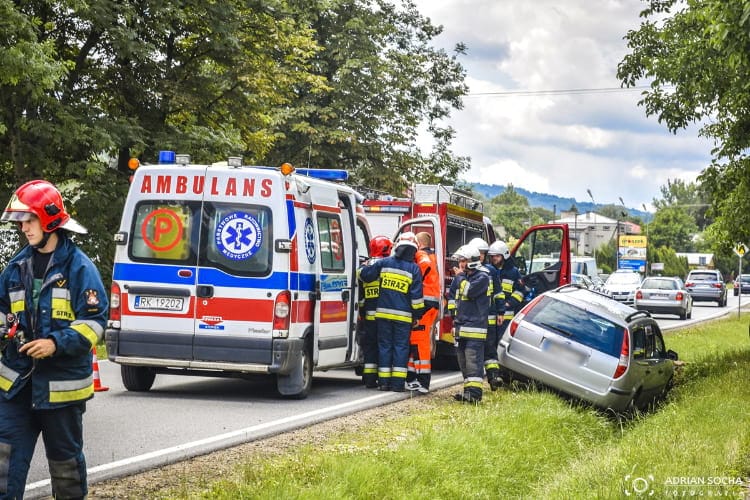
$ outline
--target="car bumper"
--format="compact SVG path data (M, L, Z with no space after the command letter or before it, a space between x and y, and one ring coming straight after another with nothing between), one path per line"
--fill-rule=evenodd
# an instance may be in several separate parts
M724 296L725 292L721 290L710 290L708 289L704 290L698 289L693 290L689 290L689 294L690 294L694 301L717 301L721 300Z
M531 364L510 354L507 349L508 345L505 341L500 346L498 354L499 363L503 368L527 378L541 383L554 389L589 403L599 408L610 409L618 412L625 411L633 397L633 391L621 389L615 386L611 385L602 391L592 389Z
M659 314L670 314L681 315L687 312L687 305L680 303L667 301L647 300L639 300L635 302L634 307L637 309Z

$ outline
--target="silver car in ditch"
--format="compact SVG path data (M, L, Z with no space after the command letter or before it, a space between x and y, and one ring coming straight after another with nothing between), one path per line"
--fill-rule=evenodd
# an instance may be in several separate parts
M638 311L599 293L574 285L566 285L536 297L516 315L500 341L499 354L500 365L511 375L533 380L598 407L613 410L618 413L647 408L653 402L664 396L671 387L677 353L666 349L659 326L648 312Z

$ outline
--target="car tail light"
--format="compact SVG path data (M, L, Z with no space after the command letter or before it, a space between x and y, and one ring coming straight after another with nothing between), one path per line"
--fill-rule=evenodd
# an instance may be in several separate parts
M682 301L683 299L683 293L681 292L677 292L676 297L675 297L677 301Z
M539 295L526 305L519 313L515 315L509 326L509 331L512 338L515 334L517 329L523 319L527 313L533 309L540 301L543 296Z
M694 287L696 285L692 282L686 282L685 285L688 288Z
M722 288L722 283L720 282L717 283L714 283L712 286L715 288Z
M121 293L119 285L117 283L113 282L111 286L109 317L110 322L118 322L112 325L116 328L120 327L119 323L121 320Z
M627 369L629 365L629 330L625 328L623 335L623 339L621 347L621 351L619 361L615 372L613 378L617 379L623 375Z
M274 306L274 315L273 324L274 336L280 337L284 337L288 336L289 325L290 321L291 301L291 296L290 292L285 290L277 295Z
M643 295L641 291L639 289L636 293L635 298L641 300L639 299L643 299Z

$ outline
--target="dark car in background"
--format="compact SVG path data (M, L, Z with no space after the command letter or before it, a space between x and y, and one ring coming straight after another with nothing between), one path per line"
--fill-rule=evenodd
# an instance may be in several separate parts
M685 285L695 302L700 301L704 301L717 302L720 308L727 305L727 293L723 275L719 270L709 269L702 269L700 270L694 270L690 271L685 281Z
M738 296L740 292L744 295L750 294L750 274L742 274L737 278L735 279L734 284L733 292L734 296Z
M526 305L514 318L500 341L499 361L511 378L530 379L601 408L611 409L618 413L627 412L635 408L644 409L665 395L671 386L677 352L667 350L658 324L648 312L636 310L602 294L571 284L542 294Z

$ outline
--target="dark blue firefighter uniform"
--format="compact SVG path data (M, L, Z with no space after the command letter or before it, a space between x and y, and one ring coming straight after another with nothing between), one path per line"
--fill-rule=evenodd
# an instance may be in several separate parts
M467 269L465 273L459 274L454 280L459 280L455 288L456 314L454 321L454 328L457 339L457 356L464 380L464 400L481 401L483 392L484 363L484 355L488 324L488 315L490 299L488 292L490 284L490 277L486 269L480 267L478 270Z
M362 329L361 343L363 358L363 369L362 380L366 387L371 388L377 387L378 369L378 341L376 320L375 316L380 285L379 279L368 282L363 282L360 276L359 283L360 310Z
M375 315L377 327L378 347L378 383L381 390L403 391L406 379L409 353L409 341L412 323L423 314L424 306L421 271L413 259L416 249L404 255L396 248L396 255L381 259L361 269L360 276L363 281L368 282L379 279L380 284L378 300Z
M107 320L108 299L96 267L62 231L57 231L60 241L53 253L40 287L34 285L32 266L33 250L29 245L14 258L0 276L0 327L5 327L7 312L16 314L27 341L44 337L54 340L57 349L51 357L37 360L18 352L18 345L12 341L4 348L0 365L0 498L22 498L29 467L39 434L43 436L49 467L53 493L56 498L79 498L87 495L86 466L83 452L82 415L85 410L85 401L93 397L92 349L101 337ZM34 308L33 292L38 288L38 308Z

